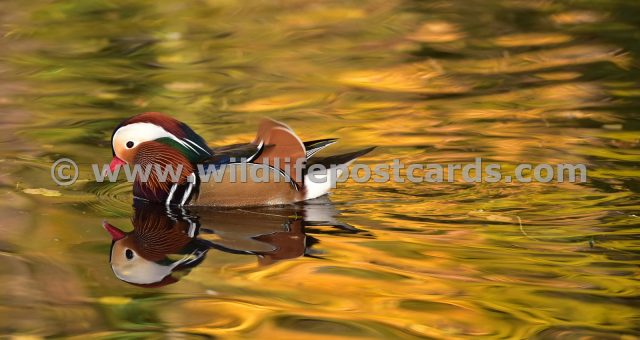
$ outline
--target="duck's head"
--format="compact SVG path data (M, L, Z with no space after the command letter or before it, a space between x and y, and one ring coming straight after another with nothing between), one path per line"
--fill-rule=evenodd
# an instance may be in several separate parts
M160 141L169 146L177 149L189 159L202 159L211 156L212 152L202 137L197 134L187 125L167 115L156 112L147 112L132 117L125 120L114 129L111 139L113 158L110 164L111 172L121 165L133 163L139 147L145 142L154 141Z

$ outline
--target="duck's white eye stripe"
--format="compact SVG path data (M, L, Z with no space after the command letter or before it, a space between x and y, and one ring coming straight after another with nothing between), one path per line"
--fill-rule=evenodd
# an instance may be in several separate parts
M161 138L169 138L173 140L194 153L201 154L204 152L204 154L210 155L209 151L188 138L181 139L157 125L150 123L134 123L122 127L116 131L113 137L113 146L115 150L117 145L124 145L129 149L140 143ZM129 142L133 142L133 146L129 146Z
M116 131L113 137L113 146L116 150L116 143L123 145L129 141L133 141L137 144L162 138L169 138L190 149L196 151L188 144L163 128L157 125L150 123L144 123L133 123L122 127Z

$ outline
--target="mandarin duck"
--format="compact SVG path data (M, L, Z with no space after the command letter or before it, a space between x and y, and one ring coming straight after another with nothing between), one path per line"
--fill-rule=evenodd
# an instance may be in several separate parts
M373 147L348 153L323 157L313 157L317 152L334 143L337 139L323 139L304 142L285 124L267 118L260 123L256 137L252 142L225 146L211 147L187 125L165 114L148 111L125 120L114 129L111 139L113 158L109 166L112 172L122 165L146 167L150 165L170 166L180 170L177 177L161 181L157 171L152 171L144 182L139 176L134 180L133 189L134 197L148 201L180 206L217 206L222 207L278 205L308 200L327 194L335 182L335 178L355 159L371 151ZM266 172L266 181L238 181L237 178L246 177L246 168L259 167ZM220 172L221 176L215 180L203 180L203 170L207 172L213 169ZM335 172L324 171L325 181L311 180L310 175L320 179L322 175L308 169L335 169Z

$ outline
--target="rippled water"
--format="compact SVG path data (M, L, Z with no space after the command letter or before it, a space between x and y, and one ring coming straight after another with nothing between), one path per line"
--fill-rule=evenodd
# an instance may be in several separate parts
M640 123L638 67L640 6L634 1L453 1L271 2L200 1L188 4L117 0L105 1L40 2L4 1L0 13L0 212L0 333L41 336L118 337L131 333L136 337L214 336L291 338L315 336L393 338L433 337L560 338L640 336L640 302L638 276ZM341 137L337 151L377 145L379 149L361 159L367 163L415 162L428 163L471 162L477 156L512 170L518 163L587 163L588 183L484 183L345 183L335 190L325 212L335 219L323 226L307 224L309 212L279 212L274 219L255 218L251 212L227 218L214 216L205 228L236 233L232 225L257 227L256 235L268 234L288 223L282 241L226 246L263 252L246 254L211 247L203 261L185 272L178 282L153 289L118 281L109 263L111 241L100 225L104 219L125 230L133 230L130 184L94 184L88 164L110 160L109 140L113 127L127 116L146 111L163 111L185 121L214 145L251 141L260 116L268 116L288 123L305 139ZM81 165L80 181L71 187L58 187L50 180L49 167L59 157L71 157ZM268 245L301 237L307 239L286 255L274 256ZM253 243L252 233L238 237ZM217 241L210 233L201 237Z

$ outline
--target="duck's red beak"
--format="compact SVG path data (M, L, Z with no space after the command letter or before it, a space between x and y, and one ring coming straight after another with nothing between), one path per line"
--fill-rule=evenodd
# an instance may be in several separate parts
M105 230L111 235L113 241L116 241L121 239L125 237L126 233L123 231L111 225L106 221L103 221L102 225Z
M119 166L127 164L126 163L126 162L116 156L114 156L109 166L111 172L113 173Z

